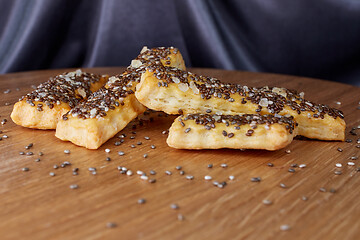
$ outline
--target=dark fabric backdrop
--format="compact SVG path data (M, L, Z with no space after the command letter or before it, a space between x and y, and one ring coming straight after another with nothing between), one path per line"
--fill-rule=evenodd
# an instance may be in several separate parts
M233 69L291 74L339 81L360 86L360 0L210 0L206 1L198 0L0 0L0 73L39 69L73 67L114 66L127 66L132 58L136 57L144 44L150 47L161 46L174 46L180 48L188 66Z

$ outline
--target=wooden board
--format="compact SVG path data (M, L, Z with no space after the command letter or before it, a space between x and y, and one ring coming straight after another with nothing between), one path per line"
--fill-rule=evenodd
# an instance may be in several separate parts
M360 135L360 128L355 136L348 133L351 128L360 125L360 112L359 108L360 89L353 86L327 81L280 75L204 69L192 69L197 73L214 76L228 82L236 82L253 86L279 86L304 91L307 99L337 107L345 113L347 125L347 139L351 139L352 143L303 140L295 140L288 148L273 152L266 151L214 150L192 151L170 149L166 144L166 135L161 132L168 129L174 117L165 117L152 113L153 122L144 120L142 126L136 120L120 133L126 133L125 142L119 146L113 145L120 138L114 137L97 150L87 150L56 138L53 131L34 130L16 126L9 117L13 105L19 97L32 90L31 85L37 85L64 70L51 70L9 74L0 76L0 119L7 119L7 123L0 126L1 136L8 135L0 141L0 239L202 239L358 239L360 232L360 174L357 170L360 159L354 160L355 166L347 166L351 156L360 157L356 142ZM96 68L87 70L99 73L120 73L124 68ZM204 181L204 175L210 175L215 181L227 181L227 186L221 189L213 186L212 181ZM137 169L146 172L149 177L156 179L156 184L143 181L136 173ZM117 166L124 166L135 173L132 177L119 173ZM288 172L291 164L306 164L306 168L294 167L295 173ZM69 161L72 165L54 170L53 165L60 165L65 161ZM251 177L261 177L261 182L250 182ZM96 175L88 171L89 166L97 168ZM181 175L175 166L181 166L186 175ZM72 168L79 168L79 173L76 177L72 173ZM171 209L170 204L178 203L179 209ZM34 155L19 155L21 151L34 153ZM146 204L137 204L140 198L146 199ZM24 149L30 142L34 145L30 150ZM288 225L290 229L286 231L280 229L284 225ZM79 189L70 189L71 184L77 184ZM117 151L125 151L125 156L119 156ZM114 223L117 227L109 228L107 223ZM155 170L157 175L150 175L149 170ZM335 163L342 163L343 167L336 168ZM187 175L195 176L193 180L186 179ZM221 163L226 163L229 167L221 168ZM263 200L270 200L272 204L264 204ZM184 217L183 221L178 220L179 213ZM164 171L171 171L173 175L167 175ZM227 179L231 175L235 176L234 180ZM25 167L30 169L25 172L21 169ZM213 164L213 168L208 168L207 164ZM338 169L342 175L334 174ZM54 172L56 176L50 176L49 172ZM280 183L285 184L285 188L280 187ZM4 93L8 88L12 92ZM108 156L112 161L105 161ZM274 163L270 168L267 163ZM65 154L66 149L72 153ZM157 146L152 150L151 145ZM344 151L338 152L339 147Z

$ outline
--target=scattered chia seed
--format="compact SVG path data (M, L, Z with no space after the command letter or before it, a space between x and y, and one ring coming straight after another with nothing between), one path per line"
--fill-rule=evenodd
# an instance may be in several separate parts
M224 163L220 165L222 168L227 168L228 166L228 165Z
M64 151L65 154L70 154L70 150L67 149L65 150Z
M349 158L352 160L357 160L359 158L357 156L353 156Z
M157 147L155 145L151 145L151 149L155 149Z
M285 224L286 225L281 225L280 228L281 231L286 231L290 230L290 226Z
M341 163L336 163L335 166L339 168L343 166L342 165Z
M208 168L212 168L213 166L213 164L208 164L207 166Z
M106 225L107 228L113 228L117 227L117 224L113 222L108 222Z
M330 188L329 192L331 193L335 193L337 191L333 188Z
M180 175L184 175L186 173L184 171L180 171L179 173Z
M43 152L39 152L38 154L39 156L43 156L44 155Z
M207 175L203 178L206 180L211 180L213 178L211 176Z
M280 183L280 187L283 188L287 188L287 187L284 183Z
M184 132L187 133L191 131L191 128L186 128Z
M295 169L291 168L290 169L289 167L288 172L293 173L295 173Z
M294 168L298 167L298 164L294 163L290 165L290 166Z
M300 164L299 167L301 168L305 168L306 166L306 164Z
M290 154L291 152L290 148L289 150L288 148L285 152L285 153Z
M308 197L304 196L302 196L302 200L305 201L309 200L308 199Z
M179 209L179 206L176 204L172 204L171 203L170 208L175 210Z
M148 157L148 154L144 154L143 157L146 158Z
M264 205L271 205L272 203L272 201L267 199L265 199L262 201Z
M136 143L138 144L136 145L142 145L142 142L140 141Z
M253 177L249 180L251 180L251 182L260 182L261 180L261 178L259 177Z
M144 175L142 175L141 174L140 179L144 180L148 180L148 176Z
M22 167L22 171L26 172L30 170L28 167L24 167L23 169Z
M182 166L176 166L176 170L181 170L182 168Z
M195 179L193 178L195 177L191 175L187 175L186 178L186 179L191 180Z
M228 180L234 180L236 178L232 175L231 174L228 178L230 179Z
M320 190L318 191L322 192L326 192L326 189L323 187L322 187L318 189Z
M334 174L337 175L341 175L343 173L340 171L335 171Z
M170 171L165 171L165 174L168 175L172 175L172 172Z
M272 167L275 165L272 163L267 163L267 166Z
M152 175L156 175L156 171L152 170L150 170L150 174Z
M150 140L150 137L146 136L143 138L146 140Z
M178 214L177 218L179 221L183 221L185 219L183 215L182 214Z
M156 181L156 179L152 179L154 178L150 179L149 178L149 183L155 183Z
M77 189L79 186L76 184L72 184L71 186L70 184L70 189Z
M18 153L21 155L25 155L25 152L22 151Z
M343 149L339 147L338 149L337 147L337 151L342 152L343 152Z
M33 152L27 152L26 155L29 156L33 155Z
M143 198L139 198L141 199L138 199L137 203L138 201L138 204L145 204L146 202L147 201Z
M40 158L38 158L33 161L37 162L40 162Z
M130 170L129 169L126 173L128 176L132 176L133 174L134 173Z
M126 154L122 151L119 151L118 154L120 156L122 156Z
M54 169L58 169L59 167L59 166L55 164L53 167Z
M105 150L106 153L109 153L111 150L107 148Z
M54 172L50 172L49 175L51 176L55 176L55 173Z
M348 162L347 164L350 166L354 166L356 164L353 162Z
M110 157L106 157L105 161L106 160L107 161L111 161L111 158Z

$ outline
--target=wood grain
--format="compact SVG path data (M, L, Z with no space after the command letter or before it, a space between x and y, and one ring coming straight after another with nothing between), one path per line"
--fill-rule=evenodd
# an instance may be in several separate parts
M360 135L355 136L348 134L351 127L360 125L360 112L357 108L360 100L360 89L353 86L321 80L290 76L207 69L192 69L197 73L214 76L228 82L236 82L253 86L279 86L304 91L307 99L340 108L345 114L347 136L352 142L329 142L297 139L288 148L291 152L287 154L285 149L273 152L264 151L216 150L188 151L171 149L165 144L166 136L161 132L169 128L174 116L165 117L152 113L153 121L134 122L121 132L128 135L121 146L114 145L118 138L111 139L98 150L87 150L59 140L54 135L54 131L34 130L16 126L9 117L13 105L19 97L32 90L31 85L43 82L50 76L60 73L64 70L49 70L9 74L0 76L0 117L9 121L0 127L1 134L10 136L0 141L0 239L239 239L357 239L360 232L360 204L360 172L356 172L360 159L354 160L355 166L346 165L352 156L360 157L356 142ZM116 166L123 166L134 171L141 170L158 181L152 184L142 180L135 174L131 176L120 174ZM125 68L96 68L87 70L97 73L119 73ZM218 181L227 181L227 186L222 189L213 186L211 181L204 181L205 174ZM295 173L287 172L292 163L307 164L306 168L295 168ZM72 165L56 169L52 168L55 164L59 165L65 161L70 161ZM88 171L88 167L96 167L98 173L94 176ZM33 156L19 155L19 151L34 152ZM279 229L284 223L291 227L287 232ZM79 168L79 175L72 176L72 168ZM261 182L250 182L251 177L261 177ZM175 210L170 208L171 203L178 203L179 209ZM137 203L139 198L146 198L146 203L141 205ZM117 226L111 229L105 225L113 221ZM182 165L185 175L179 174L178 165ZM35 144L29 151L23 148L30 143ZM79 189L70 189L70 184L78 184ZM264 199L273 201L271 205L263 204ZM334 163L343 163L343 168L336 168ZM149 170L156 170L156 176L149 175ZM118 156L117 151L125 151L125 156ZM335 170L342 170L342 175L334 175ZM186 175L193 175L195 180L187 180ZM183 221L178 221L178 214L185 216ZM235 180L228 180L228 175L235 175ZM173 172L171 176L165 174L166 169ZM229 167L221 168L220 163L226 163ZM214 165L212 169L206 168L209 163ZM283 183L288 187L280 188L279 183ZM71 153L65 154L64 149L69 149ZM275 167L266 166L270 161ZM327 192L318 191L322 186ZM28 166L29 172L21 171ZM11 93L2 93L9 88ZM145 140L144 136L149 136L151 140ZM151 149L150 145L155 145L157 149ZM112 161L105 161L106 157L110 157ZM49 172L55 172L55 176L50 176ZM332 187L336 193L328 192ZM110 149L110 153L105 152L106 147ZM303 195L307 197L307 201L302 200ZM143 145L136 145L140 140ZM137 148L130 148L131 143ZM45 155L39 156L40 150ZM41 162L34 162L39 157ZM335 103L340 100L341 106ZM338 151L339 146L344 152ZM148 154L147 159L142 156Z

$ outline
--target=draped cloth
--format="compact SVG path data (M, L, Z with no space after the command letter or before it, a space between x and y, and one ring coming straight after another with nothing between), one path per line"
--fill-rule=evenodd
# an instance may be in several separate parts
M0 73L53 68L108 66L127 66L132 58L136 56L144 45L149 47L164 46L174 46L180 49L188 66L279 73L319 78L343 82L360 86L360 1L356 0L192 0L0 0Z

